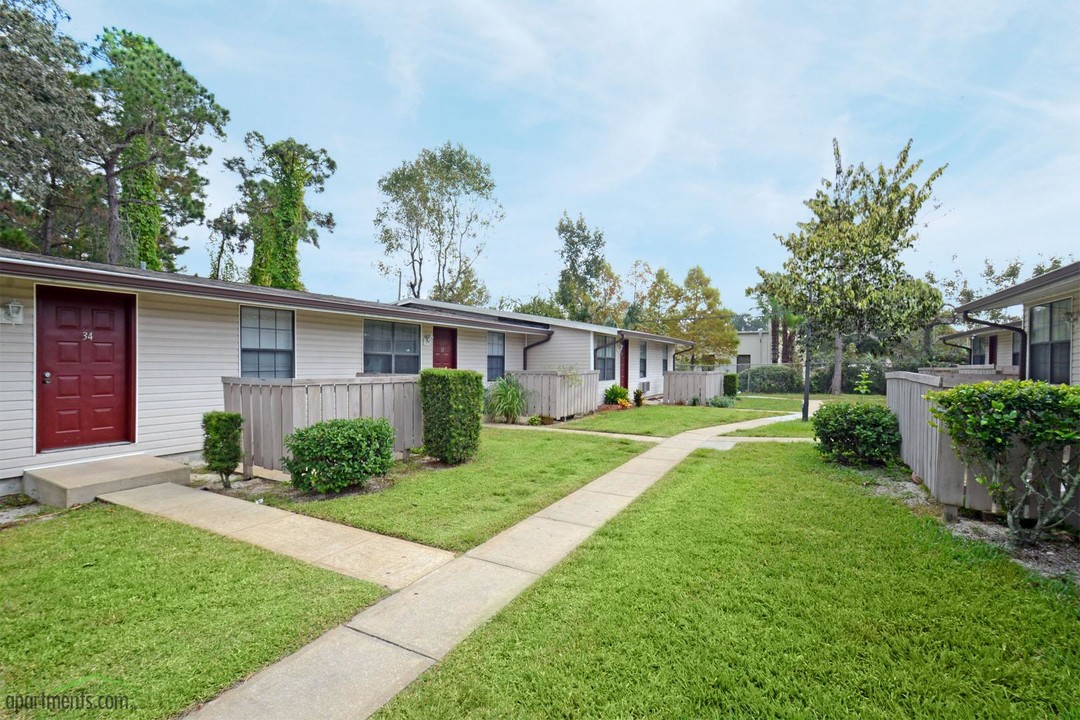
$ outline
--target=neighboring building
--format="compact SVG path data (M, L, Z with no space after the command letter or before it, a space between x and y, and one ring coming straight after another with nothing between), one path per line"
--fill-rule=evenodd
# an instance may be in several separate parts
M0 250L0 479L20 477L25 468L137 453L165 456L194 456L202 445L201 415L223 407L222 377L305 378L342 378L364 373L414 374L427 367L458 367L480 371L489 381L507 371L523 369L526 346L552 336L547 328L304 292L298 292Z
M1022 326L1017 333L1019 349L1016 359L1020 377L1057 383L1080 384L1080 262L1076 262L957 307L956 311L972 321L977 322L972 313L1018 306L1023 306ZM1003 344L999 338L996 358L1000 364ZM989 363L989 337L987 343L987 360Z
M943 335L940 340L948 346L964 348L968 353L968 365L991 367L1006 374L1018 372L1023 343L1020 322L1003 323L1018 329L1012 330L981 326L970 330Z
M550 338L538 340L524 349L522 364L526 370L596 370L600 372L600 400L606 387L618 384L633 390L640 388L650 397L663 394L664 371L674 370L674 357L677 346L692 347L693 343L681 339L605 326L546 317L421 299L407 299L398 303L403 306L446 312L465 318L482 318L551 333Z
M738 372L752 366L772 364L772 336L768 329L760 329L762 330L738 331L738 347L736 363Z

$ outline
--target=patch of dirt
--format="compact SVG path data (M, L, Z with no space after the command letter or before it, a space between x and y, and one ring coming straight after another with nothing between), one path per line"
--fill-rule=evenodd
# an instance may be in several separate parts
M299 490L286 482L258 477L245 480L233 477L230 489L225 489L216 473L206 473L201 469L193 468L190 486L258 503L264 502L268 497L298 503L332 499L351 496L378 493L392 486L401 475L419 470L424 471L445 468L445 464L429 458L414 457L405 463L397 463L389 475L370 478L363 487L349 489L334 493L316 493Z
M1051 578L1065 577L1080 586L1080 537L1064 532L1059 532L1032 546L1019 547L1013 544L1005 524L1000 519L990 516L980 518L962 515L957 522L943 524L954 536L989 543L1002 549L1024 567L1044 577ZM867 473L871 478L862 484L871 494L895 498L909 507L918 514L942 519L942 508L929 494L924 486L894 472L879 471L874 473Z

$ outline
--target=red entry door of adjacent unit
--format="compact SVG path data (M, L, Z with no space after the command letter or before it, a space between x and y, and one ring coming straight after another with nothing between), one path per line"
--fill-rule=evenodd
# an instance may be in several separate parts
M457 329L450 328L434 327L433 332L433 368L456 369L457 363L456 349L457 345Z
M133 305L131 296L75 289L39 287L37 303L37 445L38 451L128 441L133 441L134 374L133 369Z
M623 340L621 344L620 372L621 378L621 386L629 389L629 340Z
M993 365L997 365L998 336L994 335L989 337L988 352L988 364Z

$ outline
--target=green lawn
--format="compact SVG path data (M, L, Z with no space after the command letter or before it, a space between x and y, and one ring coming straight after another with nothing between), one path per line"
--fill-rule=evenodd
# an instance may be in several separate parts
M646 444L620 439L539 431L484 428L479 453L474 461L457 467L408 471L396 478L392 487L376 493L300 503L268 496L266 502L296 512L455 551L468 550L649 448Z
M745 397L741 396L737 398L735 407L738 408L752 410L763 410L787 412L797 412L801 410L801 398L797 400L791 398L775 396L755 396Z
M825 393L811 393L811 399L827 402L862 402L880 405L886 405L886 396L873 394L863 395L853 393L849 393L838 395L833 395ZM770 398L782 398L798 400L800 410L803 394L801 393L783 393L767 396Z
M47 717L90 718L167 718L211 697L254 671L295 650L379 598L383 592L377 586L314 567L248 545L119 507L94 504L52 518L0 531L0 683L4 694L80 692L129 696L127 711L79 710ZM25 717L45 717L41 710Z
M601 412L568 422L558 427L570 429L664 437L669 437L688 430L767 417L778 413L757 410L748 411L731 408L717 408L698 406L646 405L628 410Z
M727 434L731 436L795 438L814 438L813 424L797 419L770 424L758 428L737 430Z
M871 496L860 486L866 475L825 465L809 445L748 444L724 453L698 451L388 706L378 718L626 717L862 718L1018 718L1075 717L1080 704L1080 605L1075 586L1039 580L990 546L955 539L934 519L917 517L896 501Z

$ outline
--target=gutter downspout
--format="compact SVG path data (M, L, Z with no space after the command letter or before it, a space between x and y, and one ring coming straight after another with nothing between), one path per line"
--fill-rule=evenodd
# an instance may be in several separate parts
M972 365L973 350L970 346L966 346L953 343L943 340L939 341L944 345L960 349L965 351L967 355L967 365Z
M1021 327L1010 326L992 322L977 319L970 317L969 311L963 311L962 316L965 321L971 323L987 327L1019 333L1021 337L1021 346L1019 370L1019 380L1027 380L1027 363L1028 341L1028 333Z
M681 354L692 351L696 346L692 344L682 350L673 352L672 357L672 364L670 369L673 373L676 368L675 358Z
M529 349L543 344L548 342L552 339L554 332L549 330L544 338L533 343L525 345L523 349L523 371L528 371L528 351Z

